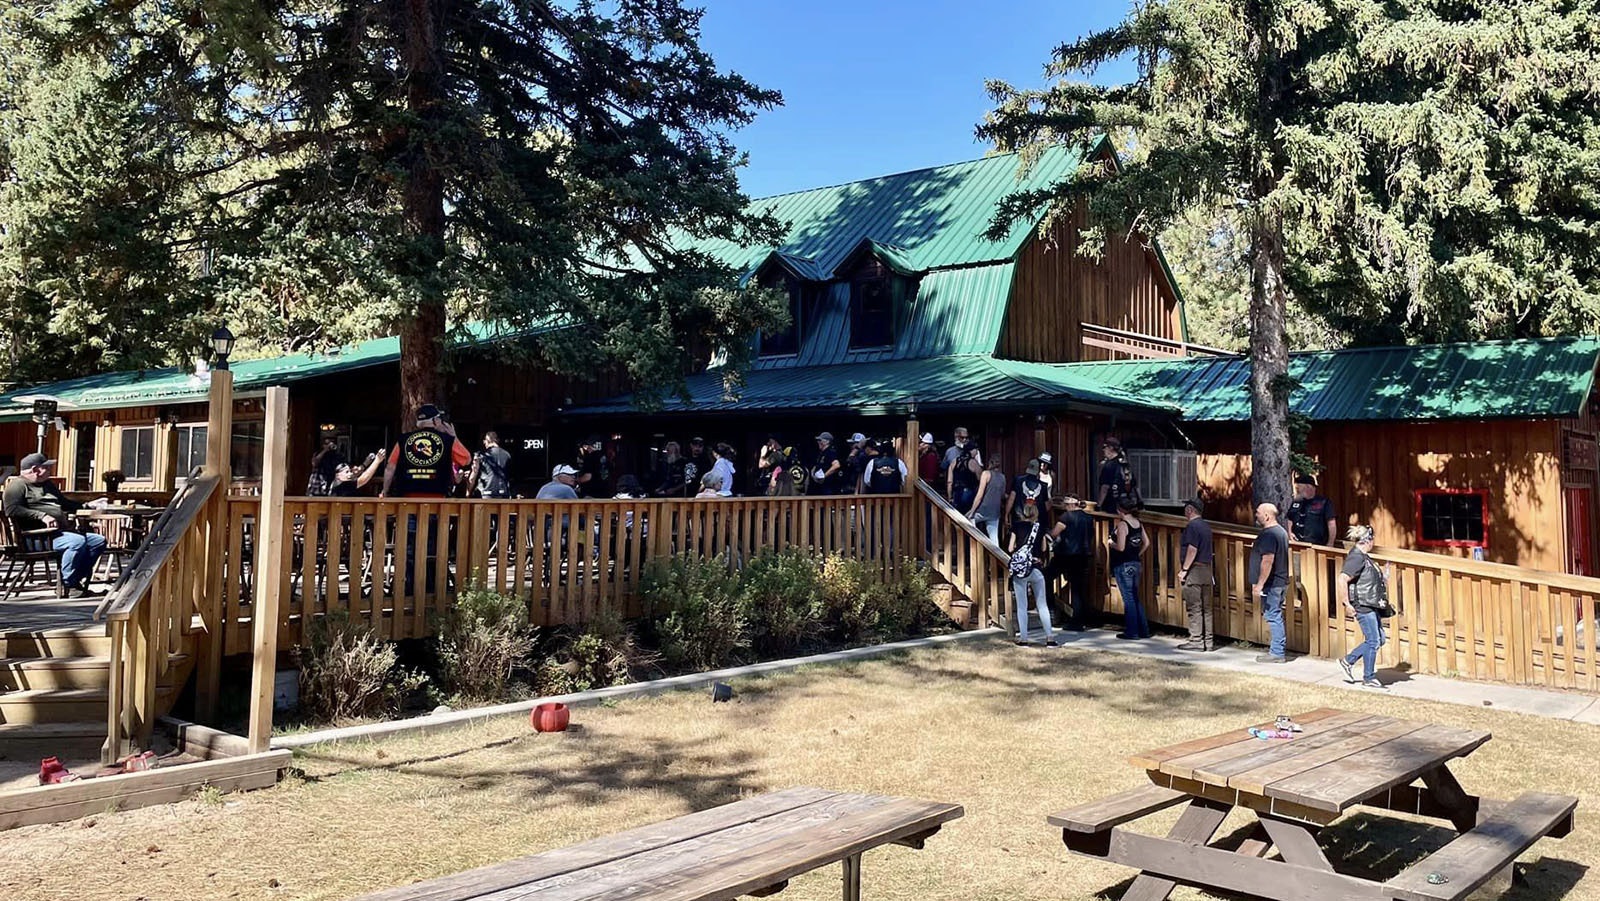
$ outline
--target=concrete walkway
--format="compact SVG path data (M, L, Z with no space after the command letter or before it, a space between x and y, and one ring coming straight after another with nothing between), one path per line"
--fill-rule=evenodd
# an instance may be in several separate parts
M1158 637L1142 641L1116 640L1114 630L1102 629L1083 633L1057 632L1064 649L1118 653L1316 684L1339 690L1378 692L1348 683L1337 660L1294 656L1287 664L1258 664L1254 659L1263 649L1226 646L1205 654L1176 649L1183 639ZM1380 668L1376 674L1394 696L1510 711L1551 718L1600 725L1600 697L1589 694L1405 673Z

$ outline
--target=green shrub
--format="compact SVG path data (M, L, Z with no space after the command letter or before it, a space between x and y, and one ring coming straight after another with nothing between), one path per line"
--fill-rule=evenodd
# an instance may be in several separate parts
M558 695L629 683L638 674L653 666L658 656L642 647L632 629L612 613L604 613L580 632L575 633L565 630L554 640L538 672L536 688L540 695Z
M763 656L782 656L795 650L821 634L824 614L818 558L809 551L791 548L762 554L754 559L742 573L741 601L754 649Z
M880 602L876 626L887 638L894 639L922 634L949 620L933 600L931 575L927 565L915 560L903 559L899 575L885 586L885 590L874 595Z
M378 640L365 625L351 621L347 613L339 612L313 621L307 627L307 643L295 650L299 671L300 712L309 719L325 723L396 713L407 699L426 684L426 676L400 667L395 644Z
M526 603L515 596L500 594L474 584L456 597L451 607L437 622L438 674L445 690L458 698L473 700L499 700L507 697L515 671L529 665L535 645L535 629L530 625Z
M881 604L871 593L881 589L881 581L861 561L845 557L837 553L830 553L820 562L819 583L824 611L824 624L827 635L835 641L855 642L872 633L877 625L877 609Z
M706 559L685 555L652 561L646 571L642 586L642 596L647 616L652 623L657 646L670 664L698 669L713 669L733 663L738 652L749 646L748 629L741 607L740 576L732 569L728 556L724 554Z

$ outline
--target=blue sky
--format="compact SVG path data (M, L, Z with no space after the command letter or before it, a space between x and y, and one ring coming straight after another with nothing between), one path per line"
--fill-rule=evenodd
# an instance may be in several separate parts
M1043 86L1043 67L1055 45L1120 20L1127 7L1121 2L1091 4L1080 0L1008 0L987 3L956 0L789 0L698 0L706 8L701 42L723 68L736 70L759 85L782 91L786 105L763 115L733 138L752 157L740 180L747 193L757 197L974 158L985 152L972 132L990 106L982 87L986 78L1000 78L1022 86ZM1128 72L1110 68L1096 79L1123 78Z

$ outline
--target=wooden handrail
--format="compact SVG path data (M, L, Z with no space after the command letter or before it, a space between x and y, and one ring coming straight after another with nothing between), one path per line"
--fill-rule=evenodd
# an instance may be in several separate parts
M946 513L959 528L978 541L997 558L1004 562L1009 562L1009 555L997 544L991 541L986 533L979 529L964 515L959 512L941 495L919 480L916 486L924 497Z
M1376 547L1370 556L1376 561L1398 563L1461 575L1470 575L1506 581L1519 581L1570 591L1600 594L1600 578L1588 577L1520 567L1515 565L1474 560L1442 554L1404 549ZM1259 527L1208 520L1214 533L1252 540L1261 531ZM1139 519L1152 524L1182 528L1187 521L1184 517L1167 514L1142 512ZM1342 542L1338 545L1318 545L1300 541L1290 541L1291 548L1341 555L1348 554L1349 546ZM1110 520L1115 518L1111 513L1096 512L1090 515Z
M95 621L127 620L147 592L152 581L206 505L219 482L215 475L201 475L198 466L182 489L163 510L111 590L95 611Z

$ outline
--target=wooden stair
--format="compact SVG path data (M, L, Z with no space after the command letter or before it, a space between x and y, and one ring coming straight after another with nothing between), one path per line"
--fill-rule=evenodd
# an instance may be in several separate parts
M6 741L43 740L52 735L96 735L103 740L107 718L111 639L104 624L40 630L13 630L0 633L0 728ZM156 687L158 715L169 713L194 667L191 653L170 655L170 669Z

